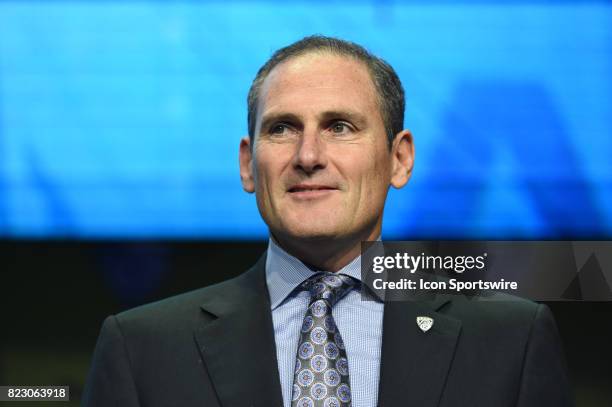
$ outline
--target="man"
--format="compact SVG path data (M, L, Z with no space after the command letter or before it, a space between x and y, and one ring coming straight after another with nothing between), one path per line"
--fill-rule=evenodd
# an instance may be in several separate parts
M383 210L389 186L402 188L411 176L414 156L412 133L403 129L404 95L400 81L390 66L355 44L333 38L310 36L276 52L257 74L249 93L249 136L240 141L240 173L244 190L256 194L258 208L270 231L269 249L254 267L235 279L106 318L98 343L83 402L84 406L369 406L570 406L569 386L554 322L547 307L526 301L501 302L457 301L443 296L427 302L402 302L362 301L359 290L369 290L360 283L360 241L380 239ZM422 330L415 320L422 317L434 324Z

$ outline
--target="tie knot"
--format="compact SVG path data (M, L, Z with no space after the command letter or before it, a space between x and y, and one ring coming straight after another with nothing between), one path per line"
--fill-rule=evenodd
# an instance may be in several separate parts
M332 306L352 289L356 284L354 279L346 275L339 274L328 272L324 272L316 275L310 278L303 283L303 288L309 290L311 296L310 303L312 303L318 300L325 300Z

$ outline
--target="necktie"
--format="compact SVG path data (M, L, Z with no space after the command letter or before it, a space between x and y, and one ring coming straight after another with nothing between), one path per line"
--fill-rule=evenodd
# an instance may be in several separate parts
M292 407L351 407L351 397L347 357L342 338L336 326L332 313L332 307L355 285L355 281L350 277L327 272L322 274L318 274L303 282L302 287L310 291L311 299L301 329L296 361L292 399Z

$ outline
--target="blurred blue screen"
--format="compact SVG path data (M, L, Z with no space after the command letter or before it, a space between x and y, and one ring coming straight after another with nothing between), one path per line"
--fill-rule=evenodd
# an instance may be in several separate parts
M276 49L315 32L356 41L394 65L404 83L407 101L405 125L414 133L417 154L414 176L405 189L391 191L385 213L384 238L437 237L502 238L612 236L612 5L606 2L487 1L469 2L308 2L252 1L246 2L71 1L1 1L0 6L0 237L104 238L263 238L268 234L253 197L241 191L237 161L239 139L246 134L246 93L257 70Z

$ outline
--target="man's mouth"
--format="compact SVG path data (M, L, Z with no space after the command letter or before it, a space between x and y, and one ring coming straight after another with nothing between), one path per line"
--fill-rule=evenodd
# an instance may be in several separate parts
M289 195L295 199L302 200L312 200L326 197L339 189L337 188L325 185L305 184L299 184L295 185L288 189Z
M301 192L319 191L332 190L336 190L336 188L328 186L322 185L307 185L299 184L301 185L296 185L290 188L288 192L292 193Z

